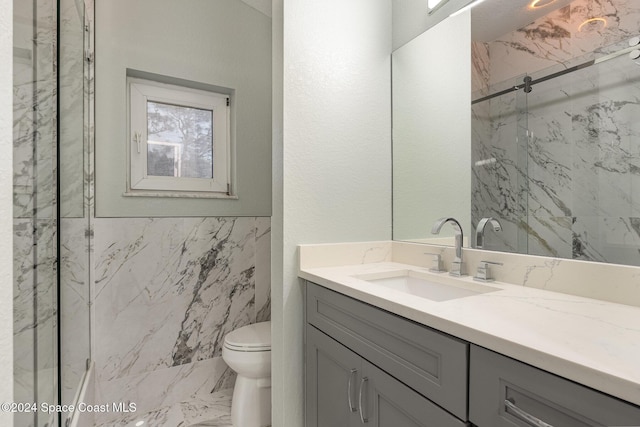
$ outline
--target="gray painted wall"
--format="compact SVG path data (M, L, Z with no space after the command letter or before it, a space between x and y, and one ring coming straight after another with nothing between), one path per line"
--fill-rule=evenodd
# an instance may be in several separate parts
M271 216L271 19L257 10L238 0L193 0L186 2L171 0L96 0L96 216L101 217L172 216ZM234 89L235 97L232 107L235 117L232 127L236 149L236 200L153 197L125 197L127 164L126 156L127 124L126 68L200 83Z

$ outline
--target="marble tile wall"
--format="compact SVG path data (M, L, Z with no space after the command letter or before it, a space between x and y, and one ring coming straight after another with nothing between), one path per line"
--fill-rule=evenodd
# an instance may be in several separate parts
M640 103L640 75L637 65L625 56L620 58L537 85L526 97L520 92L475 105L473 109L474 125L473 160L497 159L493 162L474 167L472 220L476 223L482 216L493 216L503 220L503 233L489 234L487 248L549 256L640 265L640 232L638 214L640 199L632 197L638 182L640 155ZM494 90L520 83L525 72L535 78L627 46L627 40L638 33L640 26L640 4L618 0L578 0L521 29L505 35L490 43L478 43L474 47L474 81L484 82ZM609 21L605 28L592 24L577 30L585 18L604 15Z
M137 403L139 411L143 413L193 399L210 397L212 393L233 387L234 376L221 358L224 335L241 326L269 318L270 257L270 218L234 217L230 218L95 218L95 282L93 296L94 321L93 334L93 357L96 364L97 400L103 402L128 400ZM108 422L118 414L99 414L96 422Z
M463 257L468 268L473 268L484 260L504 263L491 271L496 281L611 302L640 307L640 288L639 284L640 270L636 267L536 256L463 248ZM441 255L445 270L449 270L455 257L455 250L452 245L447 246L395 241L368 242L304 245L298 246L299 268L307 270L316 268L387 262L395 262L427 268L431 267L432 258L424 252L437 253Z
M59 36L60 40L59 79L59 100L60 182L60 217L71 218L85 217L85 195L87 191L84 177L86 160L85 131L87 112L84 101L87 80L85 74L85 40L89 34L85 29L85 8L83 3L73 0L59 0Z

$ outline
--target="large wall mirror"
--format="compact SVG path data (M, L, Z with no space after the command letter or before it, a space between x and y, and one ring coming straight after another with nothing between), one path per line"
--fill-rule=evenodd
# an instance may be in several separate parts
M448 244L452 240L445 235L433 236L430 232L434 220L448 215L457 218L463 226L466 246L476 247L476 228L482 218L494 218L501 224L500 232L486 226L482 249L634 265L640 265L640 49L640 2L621 0L487 0L469 11L445 19L393 52L393 232L395 240Z

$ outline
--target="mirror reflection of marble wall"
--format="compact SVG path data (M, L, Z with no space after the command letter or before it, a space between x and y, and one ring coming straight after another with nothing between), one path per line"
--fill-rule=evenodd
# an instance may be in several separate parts
M640 183L640 65L625 56L536 85L527 96L521 91L475 104L472 110L473 133L472 142L472 223L487 215L499 218L503 226L503 233L487 233L485 248L559 257L640 265L640 195L634 196ZM522 28L501 36L489 42L473 41L473 98L521 83L524 73L536 78L628 46L626 41L637 34L640 28L640 3L621 0L577 0ZM599 20L580 26L586 19L604 16L606 24Z

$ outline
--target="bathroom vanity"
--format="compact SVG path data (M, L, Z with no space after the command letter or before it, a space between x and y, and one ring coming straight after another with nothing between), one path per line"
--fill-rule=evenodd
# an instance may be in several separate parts
M624 332L615 324L625 318L632 321L640 319L640 309L586 298L501 283L477 284L470 278L457 278L431 273L425 268L393 262L380 262L317 268L301 268L299 275L306 280L306 348L306 427L373 425L443 427L473 425L481 427L514 426L640 426L640 388L638 363L640 352L638 341L622 342L640 336L636 322ZM432 285L431 294L416 295L416 291L384 282L390 277L403 279L412 276L418 279L415 285L423 290ZM612 319L608 310L615 310L620 317Z

